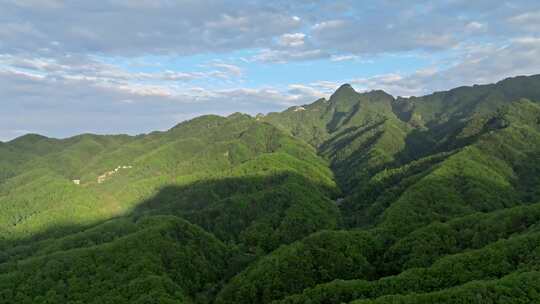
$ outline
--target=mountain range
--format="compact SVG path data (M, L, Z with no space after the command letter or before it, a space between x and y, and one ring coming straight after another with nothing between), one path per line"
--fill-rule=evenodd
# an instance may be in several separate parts
M225 117L209 115L182 122L169 130L136 136L83 134L63 140L31 134L0 144L0 303L326 303L540 303L540 75L511 77L494 84L461 87L420 97L396 98L380 90L359 93L346 83L329 97L280 112L254 116L238 113Z

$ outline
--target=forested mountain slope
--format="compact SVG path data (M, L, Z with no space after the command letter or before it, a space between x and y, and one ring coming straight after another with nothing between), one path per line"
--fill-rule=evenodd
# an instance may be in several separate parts
M167 132L129 138L86 136L59 141L60 149L48 149L51 140L44 138L32 143L37 156L13 168L18 174L0 183L0 201L2 205L0 236L8 240L30 236L45 229L56 230L66 226L97 223L97 221L149 209L171 213L188 213L202 221L212 216L211 210L230 207L227 203L240 205L249 198L259 204L251 218L237 223L229 223L239 229L226 237L239 237L240 230L248 229L255 216L265 220L258 225L270 224L272 213L294 213L294 205L306 200L301 197L289 199L278 208L274 204L280 202L279 189L284 185L313 188L309 206L303 206L315 215L319 212L325 215L326 220L312 220L328 228L335 227L338 217L337 208L327 199L337 192L331 173L324 161L316 155L313 148L286 135L271 126L242 115L237 115L227 118L212 116L202 117L179 125ZM27 138L20 138L4 145L6 150L30 150L20 143ZM107 172L113 172L100 183L97 178ZM309 223L302 223L297 229L309 229ZM80 185L75 185L71 179L80 179ZM241 205L230 211L241 212ZM300 220L310 221L309 216L302 216ZM283 195L295 195L293 190ZM294 239L293 235L287 234L287 238ZM31 135L27 140L35 140ZM159 204L151 203L158 200Z
M422 97L396 98L382 91L358 93L350 85L343 85L329 99L254 118L247 115L205 116L184 122L167 131L135 136L111 136L83 135L61 140L31 134L0 145L0 303L346 303L399 303L472 301L481 297L487 301L504 297L510 301L540 302L537 286L540 263L540 98L540 76L509 78L495 84L459 88Z

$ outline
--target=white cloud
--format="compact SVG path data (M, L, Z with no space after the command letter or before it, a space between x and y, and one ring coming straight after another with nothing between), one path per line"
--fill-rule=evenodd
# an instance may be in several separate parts
M284 34L279 38L278 43L283 46L288 47L299 47L304 46L304 40L306 36L304 33L286 33L288 34Z
M359 90L382 89L392 94L402 96L417 96L427 94L436 91L445 90L464 85L493 83L507 77L518 75L530 75L540 73L540 38L532 37L520 37L512 40L509 44L504 46L490 45L467 45L463 47L461 56L450 67L442 69L435 67L419 70L410 74L392 73L350 80L351 84L355 85Z
M509 19L510 22L523 24L526 23L536 23L536 24L540 22L540 11L535 11L531 12L528 12L517 15L510 18Z
M309 84L309 85L329 94L330 94L338 88L338 87L342 84L337 82L331 81L317 81Z
M326 1L248 1L208 0L192 1L146 0L141 1L115 0L105 1L9 0L3 2L0 13L0 98L2 105L0 116L0 130L43 130L48 134L61 136L83 132L136 132L167 128L177 122L178 117L191 117L197 114L242 111L253 113L279 110L288 105L307 103L330 93L342 82L350 82L361 90L380 88L397 95L420 95L465 84L493 82L507 76L538 73L540 69L540 4L537 0L501 1L444 0L428 4L424 1L380 1L369 4L346 0ZM341 68L356 67L362 61L396 55L413 54L430 66L408 74L384 67L387 73L361 78L288 84L276 76L272 83L259 83L248 74L258 68L263 69L275 64L294 61L329 60ZM197 67L182 69L159 59L148 63L143 57L165 58L210 54L218 59ZM134 62L128 65L116 64L117 58ZM239 53L246 58L230 59ZM257 83L252 87L246 87L245 83Z
M243 70L238 66L221 62L214 62L206 65L202 71L180 71L164 70L153 72L132 72L111 64L101 62L94 58L82 56L73 57L69 56L52 58L32 57L8 55L0 55L0 69L11 71L33 77L91 81L102 86L115 87L124 90L128 89L147 95L166 95L170 93L154 88L158 86L167 87L197 81L234 81L243 75Z
M214 63L212 63L211 66L221 69L223 69L228 75L239 77L243 75L243 69L240 67L236 65L224 63L216 62Z
M325 21L318 23L317 23L311 28L315 31L320 31L333 30L345 27L346 25L346 21L344 20L327 20L329 21Z
M487 29L487 25L483 23L475 21L470 21L472 22L467 23L466 28L471 31L484 31Z
M275 37L297 30L303 21L285 9L272 9L260 3L239 3L223 0L177 1L160 0L152 1L132 1L118 0L101 2L69 1L19 1L4 1L0 13L0 53L36 52L39 48L48 53L88 53L110 55L137 56L148 54L171 54L188 55L212 52L226 52L246 48L269 46Z
M155 84L116 80L106 81L97 77L37 77L33 75L12 70L0 69L0 100L9 101L2 104L3 109L0 115L0 138L6 140L21 135L8 131L16 129L35 130L44 135L62 137L88 132L95 133L125 133L134 134L156 130L164 130L179 122L179 117L191 118L198 115L211 113L224 115L239 111L252 114L263 112L278 111L290 106L308 103L322 96L319 91L298 85L282 88L267 86L252 88L239 87L226 89L214 89L202 87L179 86L165 83Z
M332 61L337 62L344 61L357 60L359 57L355 55L332 55L330 59Z
M520 37L510 40L517 44L521 45L525 45L538 46L536 45L540 44L540 37L536 37L527 36L523 37Z
M328 58L330 55L319 49L303 50L280 50L264 49L261 51L250 60L255 61L277 63L285 63L291 61L313 60L315 59Z
M305 99L308 95L311 99L309 102L315 101L313 100L324 97L328 97L329 93L312 86L300 84L292 84L288 86L288 93L293 95L289 98L291 98L294 100L298 100Z
M282 48L299 48L304 55L290 56L290 60L305 60L307 52L319 50L323 53L339 56L354 55L369 55L385 53L415 51L442 51L452 49L457 43L477 37L495 40L529 31L537 31L540 20L540 5L538 1L526 0L515 1L511 3L503 1L441 1L428 4L421 2L382 1L368 5L348 0L337 0L330 3L322 1L251 1L247 3L223 0L177 1L162 0L148 1L117 0L102 2L71 2L48 0L10 0L3 4L0 14L0 53L17 53L22 52L56 54L70 53L133 56L149 54L170 55L186 55L227 52L246 49L264 48L273 51L283 51Z

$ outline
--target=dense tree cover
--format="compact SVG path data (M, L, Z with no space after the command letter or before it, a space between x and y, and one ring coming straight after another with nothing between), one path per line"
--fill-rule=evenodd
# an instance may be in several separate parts
M284 246L255 262L242 273L234 278L220 293L217 298L216 303L267 303L273 300L281 298L285 295L299 292L306 288L338 278L373 278L375 269L370 263L378 253L380 246L374 238L367 233L359 231L325 231L310 236L301 241L292 244L288 246Z
M231 253L224 244L198 227L176 217L175 216L142 218L135 223L135 230L112 241L101 240L102 244L80 248L63 249L62 246L72 240L64 240L57 245L57 251L24 259L11 263L2 264L2 273L0 277L0 303L176 303L191 303L190 297L203 297L224 275Z
M88 134L60 140L30 134L0 145L0 303L340 303L344 302L377 303L537 301L540 236L540 76L511 78L492 85L462 87L421 97L395 98L382 91L359 93L347 84L339 88L329 99L275 113L254 117L238 113L225 117L209 115L181 123L168 131L135 136L100 136Z
M537 303L540 299L539 294L540 273L537 271L526 271L513 273L500 279L477 281L473 281L469 283L439 291L420 293L413 293L402 295L391 295L383 296L373 299L356 300L350 303L358 304L377 303L496 303ZM272 303L346 303L360 296L360 288L356 286L355 281L337 281L334 285L329 284L320 286L317 294L311 292L308 298L302 298L298 296L293 296L283 301L276 301Z
M418 294L385 296L372 300L360 300L352 302L354 304L381 304L385 303L400 304L412 303L416 304L427 303L505 303L535 303L540 301L540 272L536 271L532 271L508 275L500 280L484 281L476 281L457 287L436 292Z
M276 248L281 244L290 243L321 229L335 229L339 223L339 212L336 206L328 197L324 186L318 186L300 175L292 173L275 174L270 177L258 176L239 178L229 178L217 181L206 181L182 187L166 187L157 195L141 205L137 213L150 211L154 213L177 214L206 229L224 241L239 243L248 251L252 253L268 252ZM287 157L281 157L282 163L286 162ZM268 156L268 160L275 161L273 156Z
M330 170L312 147L296 140L271 126L244 115L234 115L228 118L213 116L202 117L181 124L167 132L157 133L136 137L115 136L102 138L88 135L58 141L62 148L48 149L49 140L30 138L40 155L18 167L19 173L0 184L0 203L2 207L0 214L0 239L13 240L34 236L38 232L49 231L49 235L57 231L61 234L73 226L92 225L109 218L128 214L153 198L159 198L159 209L170 210L175 208L184 213L198 212L199 222L213 220L211 209L226 208L240 212L239 203L260 207L255 214L244 220L242 231L260 219L262 225L270 225L281 229L289 243L321 228L335 228L339 219L338 211L330 199L338 193ZM287 206L278 211L270 206L272 191L285 193L281 203ZM103 183L97 183L97 176L125 165L132 167L116 172ZM271 220L275 213L290 214L291 221L280 225L281 219ZM233 184L228 181L238 178L235 184L252 185L240 191L239 187L232 187L226 192L221 191ZM4 145L27 148L28 144L22 145L26 138L21 138ZM224 233L224 241L237 236L239 229ZM74 185L71 179L81 179L81 186ZM298 224L292 225L292 218L300 218ZM287 234L287 225L297 231ZM286 191L296 185L298 191ZM304 197L303 192L309 193L311 197ZM226 199L237 205L225 203ZM43 140L46 147L40 147Z
M481 248L497 240L510 237L513 235L528 231L540 222L540 204L505 209L490 213L476 213L444 223L436 222L418 229L396 242L385 252L382 263L389 273L398 273L406 269L416 267L427 267L442 256L461 252L467 249L474 249Z
M515 272L539 270L540 264L540 235L536 233L530 233L505 240L501 240L483 248L462 253L443 257L428 268L415 268L405 271L398 275L386 277L376 281L356 280L347 281L339 280L304 290L301 294L290 296L279 303L340 303L365 298L376 298L386 295L416 293L423 293L461 285L472 281L497 279Z
M50 254L59 251L84 248L93 246L113 241L118 238L137 231L137 223L130 218L119 218L107 221L79 232L72 233L65 236L57 237L50 236L42 240L31 242L26 242L23 244L12 246L5 246L0 253L0 263L12 262L32 256L38 256Z

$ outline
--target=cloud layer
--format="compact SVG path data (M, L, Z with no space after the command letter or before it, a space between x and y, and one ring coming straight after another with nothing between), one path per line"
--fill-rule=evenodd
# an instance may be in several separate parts
M484 0L398 1L311 0L307 1L159 0L148 1L114 0L97 1L23 0L0 0L0 105L0 140L8 140L29 131L61 137L83 132L112 133L135 133L168 128L181 120L205 113L227 114L238 111L253 113L275 111L294 104L303 104L328 94L341 83L350 81L358 90L383 89L395 95L420 95L465 84L494 82L508 76L540 73L540 2L531 0L499 1ZM378 68L393 62L415 62L409 68ZM288 71L304 78L297 81L289 78ZM326 72L330 65L341 68L332 74Z

